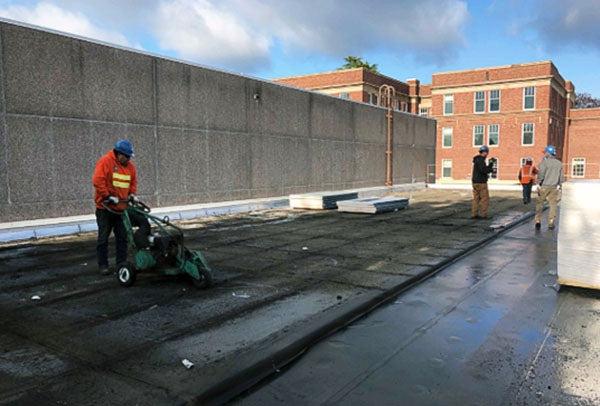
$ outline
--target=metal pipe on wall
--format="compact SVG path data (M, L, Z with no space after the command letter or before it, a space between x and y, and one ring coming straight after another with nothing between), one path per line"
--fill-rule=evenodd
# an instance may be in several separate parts
M393 120L394 116L393 111L395 99L395 88L385 84L380 86L379 91L379 107L386 107L386 136L387 140L386 149L386 175L385 186L393 186Z

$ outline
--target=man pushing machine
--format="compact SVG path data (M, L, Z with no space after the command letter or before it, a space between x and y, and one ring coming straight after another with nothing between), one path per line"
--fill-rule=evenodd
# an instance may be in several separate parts
M129 200L138 201L137 194L137 173L135 165L131 160L134 155L133 146L129 140L119 140L115 144L113 149L100 158L96 164L92 180L95 191L96 217L98 228L97 253L98 268L102 275L107 275L111 274L108 261L108 240L112 231L115 235L116 243L116 265L122 264L127 261L127 239L121 213L127 209ZM131 221L140 229L136 233L136 244L147 244L147 237L150 233L150 225L146 219L135 216Z

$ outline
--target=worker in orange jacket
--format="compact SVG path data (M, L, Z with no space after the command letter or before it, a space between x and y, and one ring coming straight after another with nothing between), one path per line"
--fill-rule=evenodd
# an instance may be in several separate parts
M116 265L123 264L127 259L127 238L121 215L117 214L127 209L127 201L131 199L136 201L137 183L136 167L130 159L134 156L133 145L127 140L119 140L115 144L113 149L100 158L96 164L92 181L95 189L96 217L98 227L97 254L98 266L101 274L106 275L110 274L108 263L108 241L110 234L114 232L116 243ZM113 211L117 213L113 213L105 208L105 205Z
M518 174L518 178L522 186L523 190L523 203L528 205L531 201L531 195L533 186L535 183L536 176L538 172L537 168L533 164L533 158L526 158L524 165L520 169Z

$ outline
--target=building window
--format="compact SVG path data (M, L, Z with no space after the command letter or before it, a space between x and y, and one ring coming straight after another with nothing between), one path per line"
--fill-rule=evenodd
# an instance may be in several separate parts
M476 91L474 94L474 112L477 113L481 113L485 112L485 92L483 91Z
M535 87L531 86L533 87L528 87L524 88L524 92L523 107L524 110L531 110L535 109Z
M534 124L532 123L523 123L522 126L522 145L525 146L530 146L534 145Z
M484 125L475 125L473 128L473 146L475 147L479 147L484 145Z
M446 115L452 115L453 113L453 95L444 95L444 107L443 114Z
M452 160L449 160L446 159L442 160L442 178L452 178Z
M376 94L372 93L370 95L370 103L374 105L377 105L378 103L378 96Z
M349 93L347 92L342 92L339 94L339 98L344 99L349 99Z
M449 127L447 128L442 128L442 147L445 148L451 148L453 144L453 128Z
M490 147L494 147L499 145L499 125L497 124L491 124L493 125L488 125L488 143Z
M500 90L491 90L489 96L489 112L499 112L500 110Z
M429 116L429 108L425 107L420 107L419 114L421 116Z
M401 102L401 111L406 112L408 111L408 104L405 102Z
M573 178L581 178L585 177L585 169L586 159L584 158L573 158L572 161L572 167L571 174Z

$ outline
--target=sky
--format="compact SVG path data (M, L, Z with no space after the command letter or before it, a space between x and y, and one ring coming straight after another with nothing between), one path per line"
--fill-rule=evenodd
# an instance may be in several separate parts
M600 0L300 0L0 0L0 17L7 18L221 69L268 79L332 70L342 65L346 55L360 56L377 65L381 73L399 79L417 78L428 84L434 72L546 60L553 60L564 78L574 81L577 92L587 92L600 98Z

